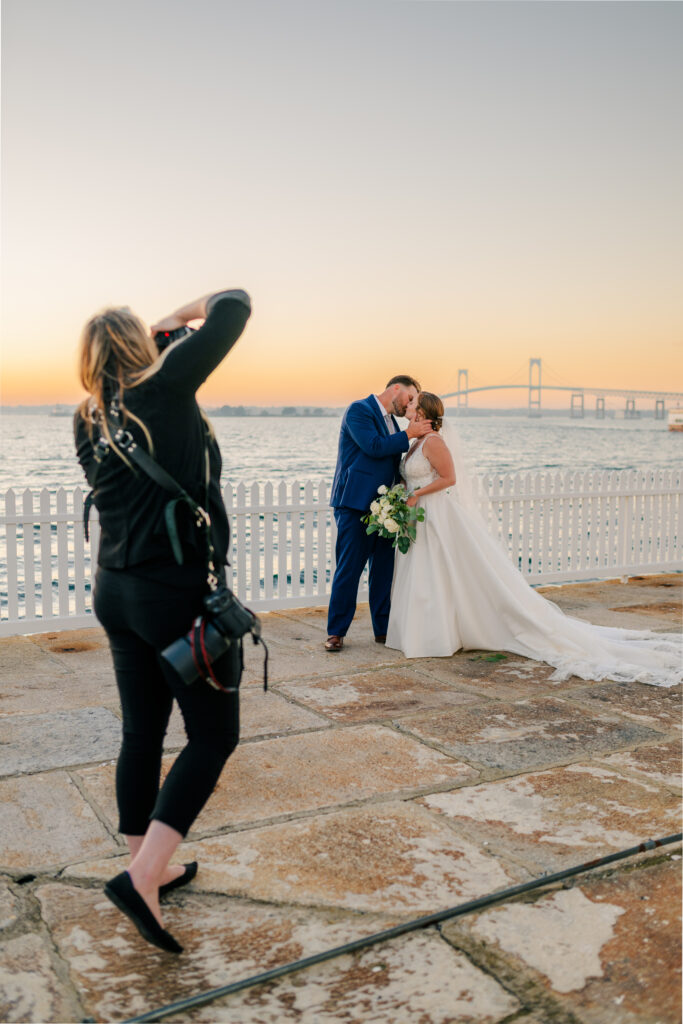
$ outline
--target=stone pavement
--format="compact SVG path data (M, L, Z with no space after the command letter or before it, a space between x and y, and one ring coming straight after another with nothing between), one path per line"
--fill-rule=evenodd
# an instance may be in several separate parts
M102 883L127 864L116 823L113 778L121 724L107 645L99 628L0 640L0 1021L117 1021L446 907L680 830L681 688L550 680L551 669L518 657L466 651L448 659L407 660L373 641L366 607L362 607L341 654L324 653L325 609L294 609L264 616L264 632L271 646L272 689L262 693L260 649L249 649L242 693L243 740L177 858L201 863L196 880L166 901L165 922L187 950L178 958L147 945L102 895ZM326 963L169 1019L251 1024L380 1022L508 1024L676 1024L680 1019L680 845L673 845L446 923ZM668 630L681 629L682 574L544 589L565 611L594 622ZM167 738L167 768L184 741L181 722L173 717Z

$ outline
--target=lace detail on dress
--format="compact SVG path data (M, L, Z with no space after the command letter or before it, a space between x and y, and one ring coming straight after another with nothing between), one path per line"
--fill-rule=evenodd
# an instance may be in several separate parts
M421 487L426 486L435 480L438 474L424 455L422 449L425 439L421 439L416 448L402 456L400 471L402 476L405 481L408 491L413 491Z

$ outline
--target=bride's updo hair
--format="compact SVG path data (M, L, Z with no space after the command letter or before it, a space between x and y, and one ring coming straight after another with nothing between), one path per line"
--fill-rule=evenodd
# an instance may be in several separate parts
M442 400L437 395L425 391L421 391L418 396L417 403L417 408L422 411L425 418L430 421L434 431L438 432L441 428L443 423L444 407Z

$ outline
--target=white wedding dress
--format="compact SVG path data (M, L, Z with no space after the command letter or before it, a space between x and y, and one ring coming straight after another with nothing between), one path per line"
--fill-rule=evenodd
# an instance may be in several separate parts
M417 538L406 554L396 553L390 616L385 646L402 651L408 658L448 656L461 649L505 651L554 666L553 680L564 680L574 675L587 680L637 681L669 687L683 680L683 636L599 626L567 616L557 606L534 591L511 561L500 542L491 535L471 495L467 475L454 433L443 437L455 458L456 486L418 498L426 520L417 523ZM422 451L423 440L401 460L401 473L410 491L429 484L438 476Z

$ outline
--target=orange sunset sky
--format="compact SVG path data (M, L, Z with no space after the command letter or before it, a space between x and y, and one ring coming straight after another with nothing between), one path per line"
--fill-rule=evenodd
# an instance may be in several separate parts
M85 318L105 304L129 304L148 324L204 292L239 285L251 293L255 312L240 343L199 393L205 404L342 405L381 386L395 372L414 373L428 390L444 393L456 389L458 367L468 368L471 386L527 380L529 356L542 357L546 383L683 391L682 220L683 147L680 130L682 5L677 3L483 3L375 0L327 2L175 2L5 0L3 7L3 315L2 404L74 403L83 395L75 373L78 336ZM524 405L525 392L495 392L471 404ZM568 405L568 397L547 397L543 405Z

